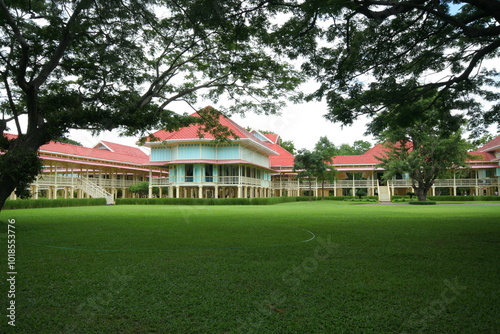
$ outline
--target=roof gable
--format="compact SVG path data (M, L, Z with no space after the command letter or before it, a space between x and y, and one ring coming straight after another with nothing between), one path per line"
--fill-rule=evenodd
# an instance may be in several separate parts
M274 143L278 143L279 141L279 135L277 134L265 134L265 135L270 141Z
M111 142L107 141L101 141L93 148L97 148L100 149L100 147L106 148L110 151L115 153L127 155L142 158L147 158L147 154L144 152L139 148Z
M172 131L160 130L153 133L152 136L157 138L162 141L169 140L184 140L191 139L196 140L201 138L208 139L216 139L213 134L203 130L203 125L197 123ZM213 108L209 106L190 115L191 117L204 118L200 113L211 113L210 117L215 116L219 124L228 128L234 135L227 136L229 139L246 138L256 141L261 142L258 138L253 135L248 131L224 115ZM149 138L146 141L151 142Z

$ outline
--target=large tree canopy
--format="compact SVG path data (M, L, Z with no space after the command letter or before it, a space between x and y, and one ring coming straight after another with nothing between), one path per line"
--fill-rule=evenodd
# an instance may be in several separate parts
M9 174L9 167L18 160L32 161L23 157L27 154L36 155L37 148L52 139L62 137L70 129L109 130L118 128L130 135L140 135L154 128L174 129L197 120L179 115L168 109L173 101L195 103L201 94L215 103L220 96L226 96L240 112L251 109L273 113L281 106L287 91L293 90L299 83L299 76L259 43L259 36L264 36L272 16L265 2L258 1L158 0L90 0L10 1L0 0L0 132L15 128L20 136L16 139L0 138L0 166L6 167L0 170L0 206L13 189L20 186L17 176ZM23 184L36 175L36 171L26 165L19 170L30 170Z
M456 129L462 122L462 116L450 116L443 112L449 104L437 98L433 109L428 109L421 113L419 118L414 118L411 124L402 124L390 123L384 127L379 128L380 135L378 139L385 144L388 149L386 157L377 157L381 162L380 166L385 170L384 177L387 181L398 175L407 173L412 181L412 185L420 201L425 201L428 193L437 178L444 177L449 170L464 167L469 156L466 150L471 146L461 136L461 131ZM406 107L414 111L424 108L428 105L429 101L424 99ZM428 99L436 100L433 96Z
M500 47L500 2L476 0L420 0L398 1L374 0L330 0L289 1L288 6L294 14L287 22L276 29L276 40L280 41L279 49L294 57L304 57L303 70L317 80L320 86L310 98L325 99L330 110L326 116L329 120L350 124L361 114L376 118L382 111L403 118L409 114L405 107L419 100L429 92L439 91L437 98L442 98L445 93L448 99L463 102L455 107L466 111L470 128L477 131L500 121L499 84L498 70L488 65L488 60L498 59ZM432 109L434 100L424 109Z

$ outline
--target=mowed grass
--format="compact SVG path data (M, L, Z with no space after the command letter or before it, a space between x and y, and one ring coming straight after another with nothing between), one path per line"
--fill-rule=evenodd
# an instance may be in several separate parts
M2 211L1 217L2 268L6 268L6 219L16 219L16 330L7 325L6 311L8 286L5 279L1 279L0 292L2 296L0 332L31 333L453 333L496 333L500 327L500 205L443 205L419 207L404 205L351 205L347 203L326 201L290 203L268 206L119 206Z

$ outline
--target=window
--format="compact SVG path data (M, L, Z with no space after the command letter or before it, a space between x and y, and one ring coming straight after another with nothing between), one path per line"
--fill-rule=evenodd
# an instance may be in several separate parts
M194 169L193 164L186 164L185 167L185 182L193 182L193 175Z
M205 182L213 182L213 165L211 164L206 164L205 167Z

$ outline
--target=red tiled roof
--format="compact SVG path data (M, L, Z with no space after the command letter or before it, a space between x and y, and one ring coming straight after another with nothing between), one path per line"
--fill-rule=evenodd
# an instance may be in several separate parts
M17 135L7 133L3 133L3 136L9 140L15 139L19 136Z
M107 141L101 141L93 148L97 148L101 143L107 147L112 152L140 158L144 158L144 157L148 158L147 154L143 152L140 148L114 143Z
M47 161L51 161L66 162L80 165L81 166L89 166L112 167L117 167L114 163L119 162L124 162L122 161L118 161L114 160L110 162L103 162L83 160L78 160L60 157L56 156L46 155L40 154L40 158ZM143 167L139 167L133 164L128 166L124 165L120 165L119 168L122 169L137 171L142 171L146 172L150 169L145 166ZM141 165L140 163L136 165Z
M278 144L277 143L271 144L268 143L268 145L266 145L279 154L279 155L274 156L270 156L270 163L271 167L276 166L293 166L294 164L294 155L293 155L285 149Z
M487 143L477 150L479 152L487 152L491 150L492 148L500 146L500 136L498 136L495 138ZM499 149L500 151L500 148Z
M141 165L147 163L149 160L149 156L138 148L105 141L101 142L114 151L112 151L94 148L89 148L70 144L51 141L38 149L43 159L49 160L53 158L48 153L53 154L73 156L85 158L91 158L109 161ZM17 138L19 136L11 134L3 133L4 137L11 139Z
M475 157L468 160L472 161L484 161L484 162L497 160L496 156L492 153L486 152L480 152L476 151L474 152L470 152L469 154L474 156Z
M122 154L124 153L117 153L99 149L92 148L88 148L70 144L55 142L48 142L50 143L41 146L39 151L45 153L52 153L69 155L104 160L137 164L144 164L149 161L149 157L145 154L141 156Z
M361 155L354 155L338 156L334 157L333 161L334 165L347 165L370 164L377 164L382 162L375 157L384 157L388 149L381 144L378 144L363 154Z
M278 141L279 135L275 134L264 134L266 137L274 143L276 144Z
M200 139L200 134L202 134L204 139L215 139L214 135L201 130L203 125L197 124L192 124L175 131L170 131L160 130L154 133L153 136L158 138L163 141L164 140ZM248 138L262 145L264 143L248 131L233 121L222 114L219 114L218 119L219 123L227 128L231 131L239 138ZM201 110L211 112L217 112L212 107L207 107ZM202 117L197 111L189 116L201 118ZM232 134L228 139L236 139Z

